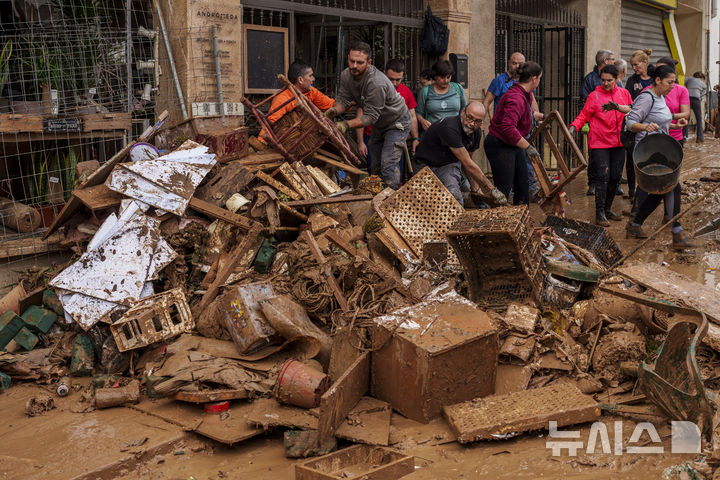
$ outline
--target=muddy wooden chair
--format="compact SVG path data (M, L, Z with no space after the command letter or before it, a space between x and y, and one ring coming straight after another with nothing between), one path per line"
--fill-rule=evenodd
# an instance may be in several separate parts
M555 214L563 217L566 203L565 186L571 182L579 173L587 167L587 160L575 142L565 123L557 110L552 110L538 126L532 134L529 140L530 144L536 144L536 141L545 141L557 163L559 180L555 185L551 182L542 158L538 157L529 157L541 188L541 197L537 202L546 214ZM562 137L570 147L571 153L578 159L578 166L571 171L554 138L551 130L554 123L557 125Z
M278 79L284 84L284 88L255 105L246 98L242 98L242 103L251 110L264 130L264 138L290 162L303 160L313 155L326 143L330 143L339 151L346 163L360 165L359 161L352 151L346 139L336 128L333 121L327 118L319 108L310 101L283 75L278 75ZM261 107L286 90L290 91L292 95L288 100L266 113L262 112ZM294 108L274 123L267 117L295 101Z

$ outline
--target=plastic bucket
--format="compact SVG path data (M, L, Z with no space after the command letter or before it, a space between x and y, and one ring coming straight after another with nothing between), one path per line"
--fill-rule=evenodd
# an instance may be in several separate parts
M683 154L682 146L671 136L664 134L649 134L636 144L633 154L634 167L638 186L645 191L651 194L664 194L669 192L677 185L682 164Z
M320 398L329 388L329 378L326 374L300 362L291 359L285 362L280 369L274 392L276 397L280 402L306 408L313 408L319 406Z

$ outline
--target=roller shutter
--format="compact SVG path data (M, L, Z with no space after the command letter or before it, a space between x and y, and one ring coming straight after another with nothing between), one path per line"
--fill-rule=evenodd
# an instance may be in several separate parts
M665 56L671 56L663 25L663 10L644 5L628 0L623 0L622 5L621 38L621 52L622 58L629 61L630 56L634 51L648 48L652 48L651 63L659 58Z

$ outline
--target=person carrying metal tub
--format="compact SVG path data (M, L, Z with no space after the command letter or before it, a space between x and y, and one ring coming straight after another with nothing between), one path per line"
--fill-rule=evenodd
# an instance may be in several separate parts
M612 211L611 207L620 181L625 160L625 153L621 138L624 114L629 112L632 101L629 91L617 86L616 82L619 72L615 65L606 65L600 73L601 84L588 96L581 112L570 126L570 132L574 133L589 122L590 126L588 141L590 153L595 170L594 184L595 190L595 224L602 226L610 226L609 220L620 221L622 216Z
M685 118L678 119L676 123L672 123L673 116L665 101L665 96L674 88L677 77L674 68L667 65L663 65L656 68L652 74L652 86L637 97L626 117L626 128L636 133L636 145L633 155L636 164L638 163L639 145L649 135L663 134L668 135L671 129L681 129L688 123ZM627 236L638 238L648 238L647 233L641 228L644 222L660 204L663 199L669 204L674 206L672 211L679 213L681 193L681 188L678 181L671 190L663 194L650 194L638 185L637 194L638 209L636 214L628 223L626 227ZM697 247L690 240L683 230L679 222L672 222L672 248L678 250ZM642 180L638 171L638 183ZM682 149L678 149L681 155Z

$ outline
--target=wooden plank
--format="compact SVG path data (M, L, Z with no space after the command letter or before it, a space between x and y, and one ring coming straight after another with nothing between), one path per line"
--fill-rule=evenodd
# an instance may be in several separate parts
M343 162L338 161L319 153L315 153L312 157L329 165L339 168L353 174L362 175L367 174L367 171L364 171L356 167Z
M404 239L390 224L386 222L385 226L380 230L374 233L376 237L406 268L412 264L414 260L419 260L411 248Z
M344 203L364 201L372 200L373 195L369 194L364 195L345 195L334 197L324 197L304 200L285 202L288 206L297 208L300 207L306 207L318 205L329 204Z
M234 402L227 416L205 414L201 406L186 404L170 399L148 399L136 405L130 405L129 408L160 418L168 422L225 444L232 445L265 432L260 428L255 428L249 425L247 420L248 414L254 409L253 404Z
M618 272L633 282L654 290L668 297L669 300L689 306L705 313L712 322L720 323L720 296L717 289L699 283L666 267L651 263L644 263L620 267Z
M318 429L318 419L310 413L310 410L293 406L280 404L275 398L260 398L253 403L254 407L252 411L248 414L248 423L256 425L265 429L273 427L288 427L312 430Z
M321 169L314 167L308 164L306 167L308 171L325 195L329 195L341 191L340 187L327 176Z
M308 222L308 216L307 216L295 209L281 202L279 205L281 209L301 220L304 222Z
M163 125L165 120L168 116L168 111L163 111L157 118L157 122L141 134L137 141L130 142L126 145L98 169L89 176L85 183L83 189L104 183L114 168L128 153L132 146L139 142L145 142L151 139ZM72 195L70 199L48 229L43 238L46 238L73 217L82 204L79 198Z
M697 315L697 310L678 305L663 299L659 299L640 294L627 290L621 290L600 285L598 288L602 291L649 307L669 313L675 314L692 315Z
M5 259L15 257L61 251L69 249L61 243L64 239L63 234L57 233L46 238L41 239L37 236L8 240L4 240L0 241L0 259Z
M213 301L228 278L234 271L236 267L244 256L253 253L251 260L259 247L262 240L261 232L263 227L256 222L249 230L241 242L238 243L233 249L229 259L218 272L215 278L200 301L193 310L193 315L196 317L207 308L208 305Z
M356 442L372 445L388 446L389 441L392 409L389 403L370 397L362 397L359 402L348 415L346 422L342 422L335 434L336 437L345 439Z
M280 153L274 152L262 152L251 154L244 158L237 161L242 165L246 166L263 164L275 162L284 162L284 157Z
M114 130L131 130L131 113L115 112L117 113L94 113L82 115L83 129L84 132Z
M413 297L405 287L394 279L393 274L384 267L374 262L369 258L355 249L348 243L337 233L334 231L328 231L325 234L328 239L334 243L348 254L364 262L367 268L384 280L392 282L392 287L415 304L419 300Z
M232 212L200 199L196 197L191 197L189 204L190 208L217 219L225 221L233 225L240 227L246 231L252 228L257 223L252 220Z
M106 130L104 131L99 130L90 132L57 132L53 133L49 132L30 132L8 133L0 132L0 143L18 143L38 141L51 141L74 140L103 139L122 139L126 133L126 130Z
M294 200L300 200L300 195L296 192L268 175L261 171L256 172L256 177L270 186L281 192Z
M304 199L311 199L315 197L313 194L304 183L298 174L292 169L288 163L283 163L278 170L279 172L296 192Z
M302 162L295 162L292 166L296 172L300 176L304 183L313 194L313 197L320 197L324 196L324 194L317 185L305 166Z
M567 167L565 160L558 148L557 144L556 144L554 139L548 129L545 129L543 133L546 141L556 159L558 166L562 172L563 176L567 178L571 174Z
M311 253L321 267L326 267L327 260L323 254L314 237L309 230L305 230L300 236L308 246ZM325 268L322 268L323 273L336 299L342 310L348 310L348 305L344 295L333 274L333 273Z
M370 353L365 351L328 390L320 399L320 408L318 435L320 444L334 434L336 430L368 390L370 367Z
M42 115L36 114L0 114L0 133L10 134L34 132L41 133L43 132L43 119Z
M104 184L101 184L86 188L74 191L73 195L79 199L86 207L93 211L116 206L126 197L121 194L111 190Z

